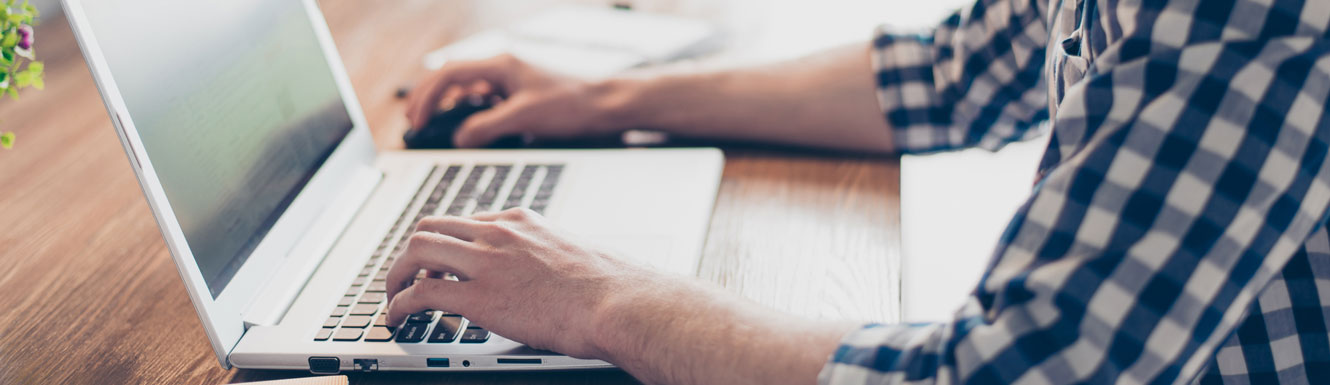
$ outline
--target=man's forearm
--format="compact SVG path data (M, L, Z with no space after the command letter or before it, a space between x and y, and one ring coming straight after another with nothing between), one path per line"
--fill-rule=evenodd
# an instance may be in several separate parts
M620 127L654 129L685 136L774 142L807 146L887 153L892 149L892 136L877 104L867 42L833 49L793 61L748 68L698 72L655 74L614 78L599 84L603 110L608 112L605 121Z
M602 356L647 383L698 384L811 384L844 334L856 326L852 323L813 321L770 309L725 291L689 280L677 279L654 282L646 287L637 287L620 292L597 317L600 330L596 343L603 352Z

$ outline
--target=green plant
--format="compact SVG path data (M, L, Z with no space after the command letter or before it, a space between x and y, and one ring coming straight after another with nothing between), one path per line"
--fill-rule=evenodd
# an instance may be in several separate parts
M0 94L6 94L13 99L18 99L20 89L28 87L43 89L44 64L40 61L36 61L33 48L35 37L33 28L39 11L26 0L17 5L15 0L5 0L4 7L0 11ZM13 146L15 138L14 132L0 132L0 146L7 149Z

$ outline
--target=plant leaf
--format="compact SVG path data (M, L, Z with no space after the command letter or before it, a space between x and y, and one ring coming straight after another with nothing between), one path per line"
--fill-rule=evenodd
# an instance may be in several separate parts
M12 148L15 138L15 134L12 132L6 132L0 135L0 147L7 149Z
M27 87L32 84L33 80L31 73L27 71L22 71L17 73L14 78L16 82L16 87L19 88Z
M15 29L11 29L5 33L3 38L0 42L0 47L4 48L6 53L9 53L17 44L19 37Z

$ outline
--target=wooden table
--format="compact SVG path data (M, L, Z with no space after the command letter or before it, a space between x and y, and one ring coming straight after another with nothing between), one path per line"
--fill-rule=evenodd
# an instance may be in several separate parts
M0 100L0 127L18 132L17 148L0 152L0 383L221 383L309 375L294 371L221 370L214 357L64 19L55 16L38 28L38 54L47 64L47 90L25 92L20 101ZM745 148L728 149L724 176L701 267L701 276L767 305L805 315L889 322L899 319L898 164L895 159ZM325 0L321 3L380 147L399 148L405 105L393 97L394 89L425 74L418 59L424 52L507 17L539 9L540 1L394 1L392 7L371 7L358 0ZM351 376L354 383L612 383L633 382L623 371L445 374L413 373L379 373Z

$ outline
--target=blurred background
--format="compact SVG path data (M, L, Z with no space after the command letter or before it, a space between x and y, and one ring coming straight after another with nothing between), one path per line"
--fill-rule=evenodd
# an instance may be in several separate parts
M387 125L374 131L380 148L401 148L400 135L406 124L400 104L381 97L427 74L421 60L427 53L468 36L564 5L627 6L637 10L704 20L718 27L723 37L723 49L697 61L718 65L735 65L795 58L837 45L869 40L875 26L886 23L899 29L924 31L967 2L963 0L640 0L636 1L542 0L467 1L463 0L394 0L370 2L355 0L320 0L321 7L355 11L327 12L334 37L371 125ZM1007 147L997 154L976 150L919 157L906 157L902 162L902 204L904 251L903 303L906 321L946 319L977 281L996 239L1012 213L1028 193L1042 140ZM57 0L32 0L42 13L36 32L36 57L46 62L47 88L80 89L74 98L53 99L54 92L26 90L21 100L0 99L0 129L17 133L17 148L0 152L0 187L16 182L15 178L39 178L21 173L38 162L62 162L69 167L93 167L78 161L80 155L42 151L68 141L94 140L111 142L116 139ZM50 134L50 121L25 118L23 111L44 110L56 105L76 111L101 110L96 113L73 114L57 124L86 127L74 137ZM385 45L370 37L384 30L409 30L408 38ZM385 7L416 9L409 20L400 19L401 12L379 12ZM114 179L118 183L133 183L123 175ZM129 173L127 164L116 166L120 173ZM48 199L36 196L19 199Z

